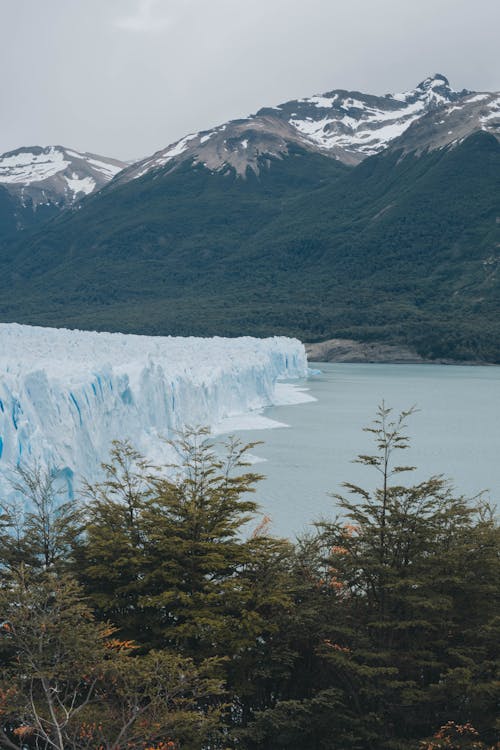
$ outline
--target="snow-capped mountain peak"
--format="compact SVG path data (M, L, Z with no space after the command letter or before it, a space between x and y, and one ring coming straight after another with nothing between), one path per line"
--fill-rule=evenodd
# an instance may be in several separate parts
M438 73L434 75L426 78L416 87L415 92L420 92L431 97L440 98L448 101L454 95L460 93L451 89L448 79L443 75Z
M409 126L430 109L458 100L469 92L458 92L451 89L448 81L441 73L423 80L416 88L403 93L377 96L339 90L281 105L275 109L307 138L324 150L334 151L342 161L352 160L359 161L384 149L396 138L402 135Z
M47 179L64 170L70 164L65 159L64 151L59 147L52 146L44 149L40 147L23 148L4 154L0 157L0 182L11 184L21 183L25 186L33 182L37 182Z
M89 153L83 153L58 145L45 147L36 146L20 148L0 155L0 185L20 199L23 205L31 204L35 210L38 205L54 204L60 206L68 205L102 187L126 166L123 162Z
M472 134L479 131L487 132L500 140L500 94L484 92L480 93L470 92L463 92L460 98L433 108L429 108L426 114L417 119L400 138L396 139L392 147L402 149L405 153L429 151L452 146L459 143Z
M209 131L191 134L124 171L119 181L138 178L153 170L166 169L170 171L183 162L190 161L194 164L201 164L212 171L223 170L230 167L244 177L248 168L258 172L271 158L281 158L288 153L292 144L309 151L317 151L348 164L356 164L368 156L378 153L403 134L415 122L429 112L460 101L472 92L453 90L444 74L436 74L427 78L407 92L382 96L338 89L325 93L291 101L272 107L267 107L244 119L231 121Z

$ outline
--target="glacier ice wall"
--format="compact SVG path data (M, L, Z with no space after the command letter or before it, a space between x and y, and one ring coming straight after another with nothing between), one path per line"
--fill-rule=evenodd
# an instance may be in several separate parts
M245 337L236 339L155 337L42 328L13 324L0 324L0 491L7 493L8 479L16 465L37 463L58 469L67 480L71 493L74 478L94 479L98 475L100 463L108 457L112 439L127 439L153 461L161 457L161 439L188 425L215 425L224 419L264 408L276 402L275 390L278 379L306 377L307 365L304 347L298 340L279 337L260 339Z

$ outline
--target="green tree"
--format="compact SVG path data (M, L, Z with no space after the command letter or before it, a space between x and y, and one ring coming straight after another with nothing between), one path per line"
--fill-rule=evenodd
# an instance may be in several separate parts
M44 569L67 566L83 527L83 512L77 501L64 499L64 493L58 485L57 472L37 465L21 465L17 467L12 483L12 488L17 494L17 500L2 505L2 515L3 527L1 531L2 550L0 562L4 567L15 566L21 563Z
M288 585L292 593L292 601L288 611L281 617L279 630L272 639L270 650L261 662L256 664L257 685L261 685L263 674L267 678L264 684L268 688L260 703L254 703L246 725L238 733L244 747L250 750L304 750L359 750L368 748L373 732L370 721L360 720L356 693L353 700L324 651L332 629L332 623L339 623L337 590L329 584L329 564L324 557L324 550L321 537L310 535L300 539L294 550ZM269 674L278 661L279 669L274 668L273 680L269 680Z
M287 641L293 647L289 683L284 679L274 701L268 700L242 733L244 746L253 750L303 750L407 750L445 725L462 727L475 726L487 745L498 741L497 708L499 696L498 651L500 616L498 596L499 564L499 530L487 506L478 498L470 502L455 496L442 476L414 484L402 484L399 478L413 467L399 464L394 458L409 447L405 424L413 409L394 417L382 403L374 423L366 429L375 438L376 452L356 459L377 472L381 481L373 491L348 482L344 485L351 497L335 496L341 514L335 521L319 523L317 536L302 540L296 551L296 565L302 573L302 585L295 589L295 613L281 634L281 647Z
M107 625L94 623L91 613L83 601L79 588L73 580L50 573L35 574L23 567L13 571L13 578L0 592L0 609L2 620L2 645L10 657L10 662L2 671L1 686L3 700L2 719L4 727L10 727L11 731L0 732L0 745L19 748L27 736L36 737L42 747L66 750L65 739L77 716L94 697L104 652L104 641L109 632Z
M122 637L137 640L144 653L151 649L171 649L201 664L210 657L223 657L216 670L227 682L230 723L240 725L247 722L254 709L264 706L277 693L282 676L289 673L289 645L280 646L283 622L290 617L293 606L292 566L293 548L288 541L270 538L265 520L251 535L248 526L258 507L250 496L260 476L247 469L246 452L253 446L231 439L223 446L213 445L206 429L189 430L171 444L178 458L166 477L152 470L128 444L116 444L103 482L89 489L89 524L74 568L100 618L114 621Z
M160 643L178 648L197 659L216 654L222 645L233 640L241 629L241 619L244 615L242 596L238 573L249 558L250 550L242 535L243 526L251 520L258 506L249 496L260 476L251 472L237 473L248 465L244 455L252 447L231 439L222 449L222 457L218 454L205 429L189 430L172 444L179 456L178 477L174 479L152 478L153 494L143 516L147 565L145 579L146 594L141 599L144 605L157 611Z
M405 748L410 739L424 736L448 720L493 730L496 701L498 697L494 645L499 635L498 581L500 573L498 558L498 529L488 508L479 499L474 503L454 495L447 482L440 476L409 486L394 482L394 478L413 467L393 465L394 451L409 448L405 421L412 409L391 420L391 410L381 404L375 423L367 429L375 438L377 454L358 456L358 461L381 472L381 485L373 493L349 482L344 485L357 501L336 495L343 518L321 527L328 574L324 584L335 591L338 602L337 617L323 646L324 657L331 663L350 701L358 707L360 718L373 717L378 737L368 746Z
M150 496L150 490L148 482L149 466L142 456L127 442L113 442L109 461L102 465L104 478L102 482L87 486L85 491L86 509L86 524L84 537L75 554L74 572L84 588L99 620L111 620L119 628L121 636L126 639L144 638L150 624L138 600L143 592L144 564L144 543L143 514Z
M123 747L168 749L180 745L187 750L197 750L217 726L218 711L208 708L221 687L219 683L204 675L213 668L205 663L199 670L188 660L169 652L151 652L145 656L134 656L134 644L115 639L112 626L96 623L79 587L73 579L45 572L34 575L21 568L15 572L12 582L0 591L2 647L10 654L10 663L2 670L0 686L0 746L11 748L32 747L59 750L119 750Z

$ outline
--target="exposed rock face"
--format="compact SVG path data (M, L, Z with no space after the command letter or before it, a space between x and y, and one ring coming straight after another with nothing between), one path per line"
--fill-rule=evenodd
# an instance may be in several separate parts
M377 362L394 363L421 363L426 361L414 351L404 346L386 344L379 342L363 342L347 339L332 339L327 341L305 345L309 361L328 362L371 363Z
M429 113L415 121L402 136L395 140L392 145L395 148L403 148L405 153L433 150L449 146L459 142L478 131L486 131L500 140L500 93L474 93L463 97L460 101L449 104Z
M404 93L379 96L343 90L335 90L325 94L287 103L272 109L261 110L258 114L271 113L287 121L306 138L324 149L331 151L343 161L352 160L360 161L383 150L396 138L401 135L415 122L425 114L459 101L470 92L453 90L444 76L437 74L422 81L416 88Z
M33 214L39 213L45 216L71 205L82 198L100 189L127 165L123 162L88 153L81 153L61 146L35 147L22 148L0 155L0 187L10 196L15 214L16 227L20 229L32 222Z
M380 342L365 342L348 339L331 339L326 341L314 343L308 343L304 345L309 362L354 363L418 364L424 363L447 364L487 365L489 361L476 359L426 358L419 355L414 349L401 345L393 345Z
M355 165L367 157L385 149L421 118L447 107L460 107L463 101L472 98L471 92L453 90L444 76L439 74L426 79L415 88L405 93L381 96L338 90L262 109L248 118L232 121L208 131L191 134L153 155L131 166L121 174L116 183L138 178L153 170L172 170L187 161L204 166L213 171L233 168L243 177L249 168L258 173L268 158L280 158L287 154L291 145L299 146L306 150L319 152L350 165Z

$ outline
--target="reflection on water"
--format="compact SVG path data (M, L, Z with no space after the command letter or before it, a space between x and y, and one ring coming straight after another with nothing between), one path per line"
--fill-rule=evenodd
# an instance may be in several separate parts
M317 401L296 406L277 406L266 411L266 416L289 425L286 429L240 431L237 436L246 441L261 440L265 443L252 451L265 461L255 468L267 476L256 492L263 511L272 516L274 533L292 536L304 530L309 523L320 516L335 515L335 504L327 492L340 492L343 480L373 487L376 473L351 461L358 454L373 450L370 436L361 430L373 419L378 404L383 400L397 412L415 404L419 411L408 419L408 433L411 437L411 447L399 456L404 464L416 465L418 469L412 474L416 481L434 474L442 474L451 478L458 492L469 496L485 489L493 502L499 505L500 491L500 368L433 365L320 364L321 374L310 379L307 384Z

